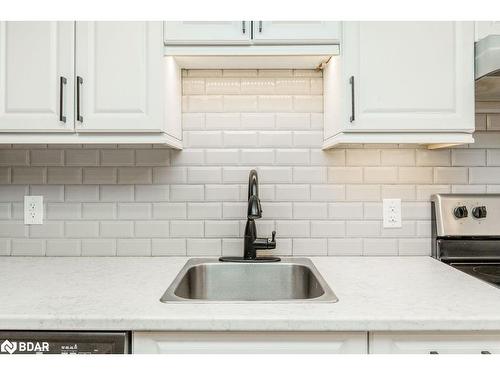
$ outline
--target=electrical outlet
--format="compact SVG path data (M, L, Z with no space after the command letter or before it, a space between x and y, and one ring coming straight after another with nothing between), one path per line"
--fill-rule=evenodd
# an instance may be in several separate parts
M383 228L398 228L402 227L401 206L401 199L383 199Z
M43 224L43 196L24 196L24 224L34 224L36 225Z

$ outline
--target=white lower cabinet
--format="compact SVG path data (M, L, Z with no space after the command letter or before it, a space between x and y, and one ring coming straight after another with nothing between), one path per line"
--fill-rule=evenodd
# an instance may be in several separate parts
M368 353L367 332L133 332L133 354L268 354L364 354Z
M369 352L372 354L500 354L500 332L411 332L371 332L369 335Z

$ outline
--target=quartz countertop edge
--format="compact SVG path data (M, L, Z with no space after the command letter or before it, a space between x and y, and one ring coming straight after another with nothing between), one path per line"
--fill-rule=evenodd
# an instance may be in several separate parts
M500 330L500 289L488 284L429 257L314 257L310 258L340 300L336 303L161 303L159 299L189 258L183 257L0 257L0 330L110 330L153 331L491 331Z

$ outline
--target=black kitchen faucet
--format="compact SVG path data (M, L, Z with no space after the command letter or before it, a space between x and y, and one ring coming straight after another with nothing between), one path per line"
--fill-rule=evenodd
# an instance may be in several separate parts
M258 175L256 170L251 170L249 175L248 188L247 222L246 222L244 238L244 252L243 257L221 257L219 260L229 262L275 262L280 260L280 258L274 257L257 257L257 250L270 249L276 249L275 231L272 232L272 238L258 238L255 220L262 217L262 210L258 192Z

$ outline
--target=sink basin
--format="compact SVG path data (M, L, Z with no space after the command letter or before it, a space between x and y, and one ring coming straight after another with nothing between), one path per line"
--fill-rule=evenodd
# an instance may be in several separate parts
M283 259L279 262L273 263L235 263L221 262L217 259L193 258L188 261L161 298L161 302L258 302L288 302L292 303L311 302L337 302L338 300L336 296L310 260L306 258L295 258Z

